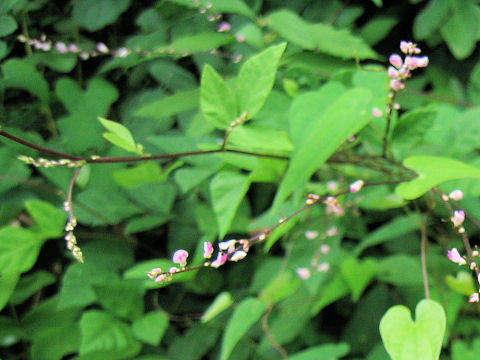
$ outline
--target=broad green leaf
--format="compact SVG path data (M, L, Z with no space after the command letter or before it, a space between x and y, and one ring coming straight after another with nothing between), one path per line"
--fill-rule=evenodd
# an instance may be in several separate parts
M158 164L151 161L148 161L136 166L123 170L118 170L113 173L113 177L116 183L121 186L129 189L138 187L147 184L156 183L165 181L165 177L163 176L161 167Z
M35 338L30 350L32 359L53 360L65 358L67 356L78 352L80 340L80 330L78 324L73 322L63 324L55 324L48 328L43 329Z
M476 360L480 351L480 339L475 338L471 344L471 347L466 341L460 340L453 340L451 348L452 360Z
M35 221L36 225L30 229L36 231L42 238L53 238L60 237L63 233L65 224L67 217L65 212L55 207L51 204L45 201L37 200L30 200L25 202L25 207Z
M366 59L367 58L377 58L377 54L360 38L352 34L348 30L344 29L339 30L330 25L321 23L313 24L306 22L291 10L280 10L271 14L266 18L267 26L278 33L287 40L309 50L318 50L323 53L345 59L352 58Z
M173 215L162 215L164 216L158 215L157 216L151 215L146 215L144 216L136 217L129 220L124 230L126 234L132 234L149 230L156 228L166 223L173 218Z
M346 356L349 352L350 346L346 343L341 343L337 344L325 344L318 346L312 347L306 350L293 354L287 358L290 360L317 360L321 359L328 360L337 360Z
M393 131L392 138L392 142L410 146L415 145L422 140L424 136L432 126L438 112L427 109L418 109L407 113L401 116Z
M151 117L159 119L171 116L197 108L199 105L200 91L196 89L175 93L175 94L150 103L139 108L135 113L136 116L143 117Z
M421 196L429 190L438 185L447 181L466 178L480 178L480 169L453 159L430 156L413 156L404 160L403 165L408 168L414 170L418 175L418 177L408 182L402 183L396 187L396 193L406 199L409 200L415 199Z
M48 272L43 270L39 270L34 273L30 275L21 278L16 287L13 295L10 301L16 305L23 303L23 302L42 288L56 282L55 276Z
M39 251L44 241L36 234L32 231L17 227L8 226L0 229L0 273L20 273L28 271L33 266L37 259Z
M267 304L265 302L255 298L246 298L237 306L227 324L223 335L220 359L223 360L227 360L231 354L235 346L238 342L245 334L253 324L257 322L263 314L267 308Z
M141 349L141 344L134 338L132 330L127 324L118 320L108 313L96 310L91 310L83 313L80 323L82 337L81 335L80 355L90 354L94 356L104 356L109 359L123 359L130 358L138 354Z
M351 291L353 301L357 301L360 297L366 288L378 273L378 265L377 261L371 258L360 261L353 257L349 257L341 263L341 272L345 279Z
M189 53L206 52L234 42L235 38L233 35L221 33L211 32L205 32L184 37L177 39L173 43L166 47L161 47L157 49L159 51L164 50L168 52L172 50L179 53Z
M4 316L0 316L0 346L5 347L11 346L20 341L23 336L23 333L20 324L11 317ZM0 294L0 299L2 296Z
M433 35L435 30L437 30L448 17L449 11L454 2L450 1L438 0L430 0L426 6L419 12L415 19L414 26L413 25L414 38L421 40L426 39Z
M387 36L394 26L398 24L398 19L388 16L377 16L370 21L362 28L360 33L362 37L368 45L372 46L376 44Z
M347 295L349 291L349 287L345 279L341 274L334 275L334 277L323 290L318 301L312 305L310 312L311 315L315 315L327 306L333 303L339 299Z
M140 340L144 342L153 346L159 346L161 340L164 334L168 327L169 323L169 318L167 314L161 311L153 311L145 314L140 318L133 323L132 327L134 335Z
M301 283L301 281L297 275L290 271L282 271L274 278L269 283L261 292L259 296L260 300L263 300L269 304L275 304L294 293L299 287Z
M371 96L369 91L361 88L357 88L348 91L339 98L326 109L319 117L311 119L311 127L303 142L294 153L286 174L280 186L275 198L272 212L276 212L287 197L296 189L308 180L313 173L327 160L348 137L354 134L364 127L371 119L370 115L367 109ZM310 106L315 107L316 103L311 103Z
M247 124L235 128L231 133L229 137L229 143L242 147L242 149L253 149L285 151L290 151L294 149L286 131L273 129L269 127L252 124Z
M254 15L251 9L246 5L244 1L240 0L227 0L229 1L221 0L199 0L198 3L203 7L211 7L212 10L217 13L228 13L239 14L244 15L249 17L253 17ZM181 5L191 8L196 8L195 3L190 0L167 0L170 2Z
M410 310L407 307L400 305L395 306L389 309L380 322L380 333L384 344L392 360L411 360L415 359L430 360L438 360L440 353L446 325L446 315L441 305L434 301L424 299L416 306L415 322L412 321Z
M98 119L100 122L109 132L103 133L103 137L109 141L113 144L127 151L143 155L143 148L141 145L137 145L129 129L123 125L117 122L112 121L99 117Z
M213 353L212 349L218 342L218 338L222 330L215 325L209 326L209 324L194 323L186 333L182 336L177 336L172 340L168 350L168 360L187 360L185 359L201 360L208 352Z
M459 271L456 277L454 277L450 274L447 274L445 281L448 286L453 290L466 296L470 296L477 291L474 282L473 278L469 272L463 271Z
M36 96L44 103L48 103L50 97L48 84L44 77L37 71L33 65L26 61L21 59L12 58L3 63L1 67L3 73L3 77L0 81L0 87L5 89L8 88L17 88L25 90Z
M135 319L142 315L144 309L143 296L145 291L141 283L136 281L117 280L113 280L106 283L93 285L94 292L98 301L103 308L118 317L129 319Z
M127 10L130 5L130 0L75 0L73 3L73 16L80 26L91 32L99 30L108 25L113 24L122 13Z
M20 272L12 271L6 271L0 266L0 290L1 288L0 295L0 310L2 310L7 304L20 278ZM1 257L0 260L1 262Z
M232 305L234 301L231 294L228 292L223 292L218 294L214 300L203 314L201 319L202 323L206 323L228 308Z
M369 233L355 249L354 254L358 255L364 250L369 247L378 245L388 241L392 240L419 229L421 225L422 219L419 214L413 214L409 216L398 216L374 231Z
M247 111L247 119L253 118L263 105L273 86L278 65L281 57L286 47L286 42L279 45L272 46L247 60L242 66L236 81L236 91L238 107L240 115Z
M174 177L175 181L181 189L182 193L186 193L197 186L212 175L216 170L216 168L189 167L187 167L186 169L185 167L175 171Z
M210 185L210 189L213 207L217 218L219 233L219 238L223 238L228 231L239 206L246 194L248 190L250 183L248 176L239 173L228 171L222 171L213 178Z
M441 27L441 33L447 44L450 50L456 59L465 59L474 51L477 40L478 25L480 18L480 10L473 0L453 0L453 10L447 22Z
M227 129L236 118L237 112L236 102L232 92L229 87L218 73L210 65L206 64L204 67L201 80L201 107L203 117L213 125L218 128L223 129Z
M17 24L15 20L10 16L6 15L1 15L0 18L0 37L3 37L8 35L14 32L17 28Z
M391 256L385 257L379 262L378 280L398 286L420 286L423 284L422 271L420 261L418 257L414 257L410 255L399 254Z

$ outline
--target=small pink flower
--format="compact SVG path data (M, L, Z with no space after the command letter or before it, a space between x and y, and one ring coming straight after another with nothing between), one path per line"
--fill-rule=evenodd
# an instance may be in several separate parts
M243 42L247 39L246 38L245 36L241 34L238 34L235 36L237 41L239 42Z
M413 70L420 67L424 67L428 66L428 57L424 56L425 57L407 56L405 58L405 65L408 69Z
M338 235L339 233L338 229L334 226L332 227L331 227L327 230L326 235L329 236L329 237Z
M189 255L188 252L182 249L175 251L172 258L173 262L178 264L182 267L186 267L185 266L187 262L187 259Z
M448 196L450 199L457 201L459 201L463 199L463 195L464 196L462 191L457 189L457 190L452 191Z
M66 45L62 42L59 42L55 43L55 48L58 52L63 53L69 52L68 51L68 49Z
M237 252L236 250L230 258L230 261L234 261L234 262L244 259L247 254L246 252L242 250L238 250Z
M78 52L79 52L79 48L74 44L70 44L68 47L68 51L71 52L75 53Z
M312 240L318 237L319 234L318 231L310 230L305 232L305 236L308 240Z
M296 268L297 275L303 280L304 280L308 279L311 275L311 271L309 269L305 268L298 268L297 270Z
M410 52L409 51L410 48L413 44L410 42L405 41L401 41L400 44L400 48L402 52L406 54Z
M372 116L378 118L382 116L383 114L383 113L378 107L374 107L372 110Z
M454 211L454 215L451 218L452 224L453 222L454 227L458 227L463 223L465 219L465 215L464 211L460 210L456 211L458 210Z
M176 273L180 270L176 267L172 267L169 269L169 273L172 274Z
M235 248L237 241L238 240L232 239L230 240L229 240L218 243L218 246L220 250L225 251L229 253L233 252L235 249Z
M451 248L453 249L449 250L448 249L447 256L451 261L460 265L465 265L466 263L465 259L461 256L456 248Z
M388 76L391 78L395 78L399 75L399 71L392 66L389 66L387 72Z
M402 67L403 63L401 56L397 54L392 54L389 59L390 64L394 66L394 67L398 69L401 67Z
M219 25L217 29L218 32L226 32L231 30L231 26L230 23L226 22L227 21L222 21Z
M100 43L97 43L96 47L99 52L104 53L108 53L109 51L108 47L102 42L98 42Z
M203 257L206 259L209 259L212 255L214 251L214 250L213 246L211 242L204 242L204 253Z
M210 266L216 268L217 268L225 264L228 259L228 255L226 254L218 253L217 258L216 260L212 262Z
M335 181L328 181L326 185L328 190L333 191L337 191L339 188L338 183Z
M320 272L326 272L330 269L330 265L327 263L322 263L318 265L317 270Z
M401 81L397 79L392 79L389 84L391 89L393 89L395 91L399 91L404 89L405 88L405 84Z
M158 277L159 275L163 273L162 269L160 268L155 268L151 270L147 273L147 275L150 279L154 279Z
M159 275L153 280L158 283L162 282L166 279L166 275L164 274L160 274L162 275Z
M123 57L129 56L130 52L127 48L121 47L123 48L120 48L115 51L115 55L122 58Z
M350 185L350 191L351 193L355 193L359 191L363 188L364 184L365 184L363 180L358 180L356 181Z
M480 293L476 293L472 294L469 298L469 301L470 303L479 302L480 299L479 294Z
M328 254L329 253L331 249L329 245L324 244L320 246L320 249L321 253L326 254Z

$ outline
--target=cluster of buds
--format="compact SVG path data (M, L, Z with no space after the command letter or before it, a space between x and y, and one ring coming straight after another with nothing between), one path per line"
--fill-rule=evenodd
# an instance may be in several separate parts
M476 272L477 276L477 280L480 286L480 271L476 262L472 260L469 260L465 257L460 255L459 251L455 248L453 248L447 252L447 256L449 260L459 265L468 265L471 270ZM480 302L480 293L475 291L469 298L469 302ZM472 253L472 257L476 258L480 256L479 251L475 249Z
M453 224L453 226L457 229L459 233L464 233L465 231L464 227L461 225L464 223L465 217L465 212L462 210L457 210L455 211L454 211L453 215L450 219L450 220Z
M84 258L83 253L81 249L77 244L77 240L74 234L74 230L77 225L77 220L73 212L72 203L69 201L65 201L63 205L64 209L69 215L67 223L65 226L66 235L65 236L66 245L67 249L71 252L75 259L82 263L84 262Z
M28 164L38 167L49 168L61 166L66 166L72 168L76 168L85 165L86 161L84 160L72 160L68 159L50 160L42 158L35 159L31 157L20 155L18 159Z
M390 83L390 87L395 93L404 89L406 80L411 76L411 71L415 69L428 66L429 60L427 56L414 56L422 53L415 43L405 41L401 41L400 46L401 51L406 55L404 59L398 54L392 54L389 59L391 65L388 69L388 76L391 78Z
M326 213L328 214L332 214L336 216L342 216L345 214L345 210L339 202L337 198L333 196L328 196L323 202L327 205L326 209Z
M458 189L456 190L454 190L447 195L445 194L442 195L442 199L445 201L453 200L455 201L459 201L463 199L464 195L462 191Z
M330 268L330 264L327 262L320 262L322 255L327 254L331 251L330 245L322 244L319 248L317 252L312 260L310 268L302 267L296 269L297 275L303 280L309 279L311 275L317 272L327 272Z

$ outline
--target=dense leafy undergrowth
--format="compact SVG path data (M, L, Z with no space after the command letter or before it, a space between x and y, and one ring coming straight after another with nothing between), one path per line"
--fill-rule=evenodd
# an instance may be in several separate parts
M477 359L480 352L476 239L479 233L480 193L480 67L476 44L480 36L480 8L475 0L414 0L401 2L320 0L174 0L144 1L118 0L5 0L0 3L0 121L0 358L5 359L135 359L139 360L248 359L435 359ZM406 41L414 39L422 51Z

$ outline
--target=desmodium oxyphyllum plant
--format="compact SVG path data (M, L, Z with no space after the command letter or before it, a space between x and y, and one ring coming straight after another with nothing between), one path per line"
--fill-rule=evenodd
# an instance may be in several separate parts
M474 1L414 1L387 5L379 1L349 3L340 1L212 0L168 0L144 3L127 0L74 0L64 7L56 2L12 0L0 4L0 91L2 102L0 117L0 359L174 359L368 359L476 359L479 350L478 331L479 277L477 239L480 227L478 134L480 124L477 37L479 7ZM420 46L404 39L418 39Z

